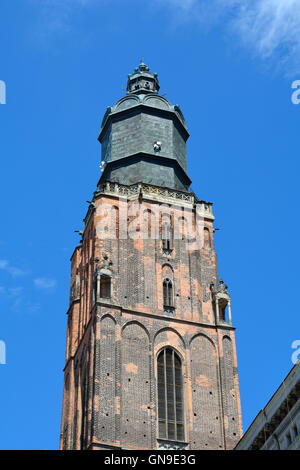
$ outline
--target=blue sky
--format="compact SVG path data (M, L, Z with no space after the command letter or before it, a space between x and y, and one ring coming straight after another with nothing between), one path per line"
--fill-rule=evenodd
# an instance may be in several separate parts
M214 202L215 226L220 228L215 237L220 273L231 291L233 320L236 327L238 361L244 426L245 430L291 369L292 341L300 339L297 294L299 263L299 139L300 107L291 103L291 83L300 78L300 8L298 0L188 0L155 0L148 2L130 0L2 0L0 9L1 23L0 33L1 53L0 79L6 83L6 105L0 105L0 187L1 203L0 262L0 339L6 343L7 363L0 366L0 449L56 449L59 437L70 267L69 259L79 238L73 231L82 229L82 220L99 177L100 147L97 138L103 113L123 94L127 79L142 56L153 72L158 72L162 92L172 103L181 105L191 135L188 145L188 166L193 189L201 199Z

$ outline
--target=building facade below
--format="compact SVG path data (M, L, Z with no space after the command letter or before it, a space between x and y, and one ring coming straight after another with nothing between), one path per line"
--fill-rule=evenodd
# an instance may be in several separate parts
M300 450L300 361L298 361L272 397L266 406L257 416L236 447L236 450Z

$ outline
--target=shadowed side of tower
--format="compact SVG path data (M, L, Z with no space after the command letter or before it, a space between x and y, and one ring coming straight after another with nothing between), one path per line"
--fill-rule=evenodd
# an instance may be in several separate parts
M191 182L187 174L186 142L189 136L183 115L178 105L173 106L160 94L157 74L152 74L142 62L128 78L127 94L105 112L99 137L102 147L101 177L85 218L81 244L76 247L71 259L71 288L68 321L61 440L61 449L232 449L241 437L242 429L234 329L231 319L231 304L227 286L218 277L214 239L212 204L198 199L189 189Z

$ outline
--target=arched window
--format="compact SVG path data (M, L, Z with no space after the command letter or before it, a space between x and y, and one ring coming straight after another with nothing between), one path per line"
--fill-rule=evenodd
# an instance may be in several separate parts
M173 285L172 281L170 279L166 278L163 282L163 299L164 307L174 307Z
M182 365L181 360L175 351L171 348L166 347L160 352L157 359L157 383L158 405L158 438L178 441L184 441L185 437L184 426L184 399L183 382Z

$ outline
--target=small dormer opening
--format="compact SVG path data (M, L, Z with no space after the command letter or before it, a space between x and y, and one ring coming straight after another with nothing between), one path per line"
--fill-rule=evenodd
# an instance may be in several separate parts
M222 299L222 301L220 298L219 303L219 317L221 321L228 322L228 304L226 300Z
M212 284L210 286L212 294L213 299L213 303L216 321L218 323L219 321L229 323L227 324L232 325L231 308L231 301L230 296L228 292L228 286L223 283L225 282L221 279L218 285Z

